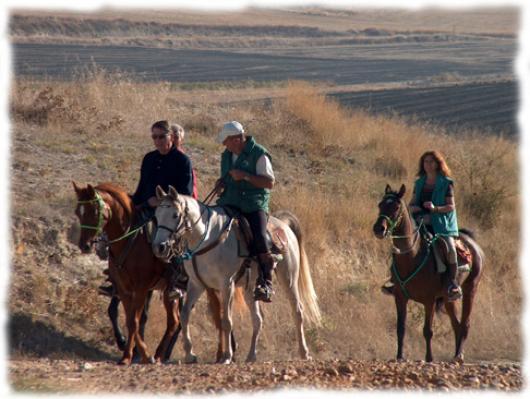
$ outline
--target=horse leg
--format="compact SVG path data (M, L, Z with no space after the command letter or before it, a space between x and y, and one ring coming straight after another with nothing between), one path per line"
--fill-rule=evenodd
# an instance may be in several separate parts
M216 356L216 361L218 364L221 360L224 349L223 346L223 334L221 326L221 308L219 299L216 293L213 289L207 289L208 303L211 316L218 333L218 344Z
M179 334L180 333L182 328L180 322L180 320L177 326L177 327L170 340L163 357L162 360L165 362L169 361ZM180 314L182 313L183 301L182 299L177 301L177 309L178 319L180 319Z
M299 345L299 353L301 358L305 360L311 360L305 337L303 323L303 306L301 302L297 283L294 283L290 288L290 292L288 296L291 304L291 308L296 327L296 333Z
M153 292L149 291L146 298L144 308L141 315L139 329L142 340L144 339L145 327L148 317L148 313ZM138 351L137 347L134 347L133 352L133 362L136 362L140 360L140 355Z
M459 339L457 340L455 354L455 360L459 362L463 362L464 360L463 346L468 335L470 326L470 317L476 292L477 286L478 284L474 281L466 281L464 284L462 303L462 312L460 326L460 330Z
M165 360L165 354L167 353L167 349L173 336L174 336L177 329L179 316L178 313L178 308L177 301L181 300L172 300L168 298L167 290L164 290L164 296L163 301L166 312L166 330L156 350L155 355L155 362L161 362Z
M185 301L182 311L181 316L181 322L183 337L183 345L185 353L185 363L197 363L197 356L193 352L191 339L189 331L189 320L192 308L204 290L205 289L202 285L198 286L192 283L191 279L188 283L188 290Z
M132 361L133 353L133 349L135 342L135 336L132 332L133 330L131 326L133 322L131 320L134 316L131 310L132 306L132 300L130 295L120 295L124 307L125 313L126 323L128 330L128 335L126 344L123 353L122 357L118 363L120 365L130 365Z
M259 302L254 300L254 296L252 290L244 290L244 298L247 305L250 311L253 328L253 334L251 340L251 345L245 362L256 362L257 344L258 340L262 327L263 319L260 310Z
M222 341L224 350L221 358L219 363L224 364L230 364L232 361L232 355L233 355L231 343L232 321L232 317L231 313L234 293L234 284L230 283L229 287L225 287L223 291L221 291L221 296L220 301L222 310L221 327L223 334Z
M148 356L147 351L147 346L143 340L140 333L140 321L142 312L145 306L147 292L142 295L137 293L132 296L131 305L129 311L127 323L129 331L129 334L134 336L134 340L141 357L141 363L147 364L148 363L154 363L154 360Z
M432 353L432 348L431 344L433 335L433 331L432 327L434 314L434 308L435 304L433 300L432 302L425 303L424 306L425 316L423 332L426 344L426 351L425 360L428 362L432 362L433 358Z
M405 329L407 313L407 304L408 300L404 298L401 294L396 294L398 295L394 295L397 313L397 340L398 346L396 359L403 360L403 342L405 333Z
M108 307L107 312L112 325L114 335L118 348L123 352L125 349L126 344L126 340L119 326L118 320L119 308L120 300L118 296L113 296Z
M455 339L455 358L457 358L457 349L459 345L461 332L460 331L460 323L457 316L457 309L455 301L445 301L444 305L447 313L450 319Z

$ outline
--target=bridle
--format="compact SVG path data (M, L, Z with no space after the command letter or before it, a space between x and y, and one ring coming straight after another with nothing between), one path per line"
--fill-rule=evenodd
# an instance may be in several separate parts
M398 210L398 214L394 220L388 216L380 213L376 222L380 219L383 219L387 221L388 227L385 233L384 238L395 239L405 239L413 237L413 241L410 247L405 250L398 249L393 243L392 248L393 253L398 254L404 254L412 251L416 244L420 235L420 230L423 225L423 218L419 225L412 234L404 235L393 235L394 230L400 226L406 211L408 215L408 211L401 198L397 197L396 194L391 193L385 195L382 200L383 201L386 199L394 199L399 201L400 206Z
M107 205L98 191L95 191L95 198L88 200L78 200L77 204L83 205L81 204L98 203L98 210L97 208L98 215L98 222L96 226L90 225L80 224L81 229L96 230L95 234L96 238L91 241L95 242L104 241L106 245L112 244L116 242L120 241L136 233L143 228L143 227L147 222L131 230L131 226L129 226L123 235L117 238L112 240L108 240L106 236L102 237L103 229L105 225L105 221L104 212L107 208L109 213L108 220L112 219L112 209L109 207Z
M170 234L170 239L172 243L170 249L173 255L177 256L184 260L191 259L205 240L209 230L209 226L211 218L211 212L210 207L205 205L205 210L207 211L207 215L205 231L198 245L193 249L189 249L187 240L184 239L187 234L189 234L202 218L204 211L203 209L196 221L192 222L190 219L188 203L185 204L184 212L179 212L180 219L174 228L171 228L165 225L157 223L157 229L162 229L168 231ZM162 203L157 206L160 208L173 208L178 209L175 205L175 200L170 204L164 204Z
M81 229L96 230L95 236L99 236L101 234L105 223L104 212L106 208L105 202L99 193L95 190L95 198L88 200L77 200L77 204L83 205L81 204L98 203L98 222L96 226L80 224ZM109 220L113 213L109 207Z

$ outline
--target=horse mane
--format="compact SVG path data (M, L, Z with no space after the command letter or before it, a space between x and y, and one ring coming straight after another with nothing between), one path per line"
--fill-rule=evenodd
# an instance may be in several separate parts
M129 220L131 220L133 213L134 208L133 207L132 201L126 191L126 190L115 184L110 182L106 182L96 185L95 189L107 192L110 195L120 204L125 211Z

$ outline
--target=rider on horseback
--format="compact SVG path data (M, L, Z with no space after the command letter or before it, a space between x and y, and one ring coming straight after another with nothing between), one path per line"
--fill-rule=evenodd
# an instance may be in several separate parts
M444 240L448 249L447 258L449 273L448 296L449 300L457 300L463 295L457 280L457 255L454 237L458 237L459 233L454 197L453 181L450 177L450 170L443 156L438 151L428 151L423 154L419 161L418 178L415 183L412 198L408 208L417 222L423 219L423 224L429 232ZM386 285L382 288L388 293L393 287Z
M143 159L141 167L140 179L136 191L131 197L140 218L135 222L140 225L153 218L155 209L159 202L156 196L156 188L158 184L166 191L171 184L180 194L192 195L193 191L192 167L191 161L175 144L175 136L166 120L155 122L151 128L151 135L156 149L146 154ZM182 296L185 285L185 278L182 277L181 262L173 261L166 269L167 288L168 294L171 299ZM113 294L113 286L101 286L99 289L102 294Z
M225 123L216 140L227 148L221 156L221 178L218 182L218 186L224 188L217 203L222 206L228 206L239 210L248 221L253 235L253 246L254 252L257 256L260 270L254 293L255 300L270 302L273 293L272 286L272 273L274 265L274 260L266 238L266 231L269 207L269 196L275 180L269 153L265 148L257 143L252 136L246 136L242 125L236 121Z

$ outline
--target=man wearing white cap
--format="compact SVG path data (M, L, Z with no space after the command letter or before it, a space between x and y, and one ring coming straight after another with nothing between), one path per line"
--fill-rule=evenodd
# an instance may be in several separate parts
M274 262L266 237L266 230L269 207L270 190L273 186L275 180L269 153L265 148L257 143L252 136L246 136L242 125L236 121L225 123L216 140L227 148L221 156L221 179L224 189L217 203L219 205L232 207L238 209L246 218L250 225L254 239L253 246L254 252L257 256L261 272L256 284L254 295L255 299L271 303L272 292L272 273Z

